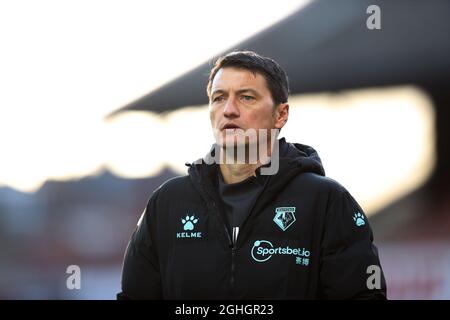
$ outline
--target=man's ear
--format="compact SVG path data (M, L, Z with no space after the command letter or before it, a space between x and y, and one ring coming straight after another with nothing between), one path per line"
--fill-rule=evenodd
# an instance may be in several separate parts
M276 107L275 118L276 116L275 123L275 128L280 129L287 123L289 114L289 104L287 103L281 103Z

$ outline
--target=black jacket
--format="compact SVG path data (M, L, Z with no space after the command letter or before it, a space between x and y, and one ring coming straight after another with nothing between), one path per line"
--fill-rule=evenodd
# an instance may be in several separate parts
M122 278L122 291L117 298L142 299L319 299L386 298L385 280L381 270L380 288L368 289L368 266L380 264L371 229L362 209L345 188L335 181L326 177L319 157L314 149L305 145L288 143L281 138L279 169L277 174L269 177L250 214L242 225L236 243L232 243L215 183L217 164L196 163L189 165L189 175L171 179L154 191L128 245L125 255Z

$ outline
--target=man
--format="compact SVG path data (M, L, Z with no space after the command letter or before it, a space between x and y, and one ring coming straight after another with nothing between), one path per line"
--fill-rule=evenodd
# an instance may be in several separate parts
M274 139L288 120L288 80L284 71L275 61L252 52L232 52L219 59L211 71L207 88L210 104L210 118L216 143L206 157L189 165L188 175L171 179L154 191L127 247L123 269L121 299L377 299L385 299L386 287L370 226L362 209L343 186L325 176L319 156L312 147ZM252 130L258 134L246 134Z

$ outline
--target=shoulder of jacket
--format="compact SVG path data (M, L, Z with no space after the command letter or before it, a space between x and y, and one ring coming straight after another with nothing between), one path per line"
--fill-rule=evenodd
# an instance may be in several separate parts
M155 189L154 193L166 193L177 192L181 191L190 186L189 176L187 175L183 175L185 176L179 176L171 178L167 180L163 183L156 189Z
M177 197L185 195L190 188L189 176L179 176L168 179L160 185L160 186L153 190L153 191L147 202L147 207L152 204L157 206L161 204L171 202L167 199L173 199L173 197Z
M294 178L292 182L306 184L310 187L315 187L321 189L323 192L327 189L332 192L338 192L336 193L346 192L346 189L340 183L335 180L331 178L314 173L310 172L306 172L298 175Z

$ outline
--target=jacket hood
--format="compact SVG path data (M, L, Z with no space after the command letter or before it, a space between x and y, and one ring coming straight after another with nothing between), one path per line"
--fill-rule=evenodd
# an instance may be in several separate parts
M270 183L267 184L266 192L273 194L277 193L293 178L300 174L308 172L320 175L325 177L325 172L318 154L315 149L307 145L296 143L287 143L284 137L279 140L279 167L277 173L269 176ZM211 192L214 188L217 175L218 164L214 163L215 144L205 157L197 160L192 163L185 163L189 168L188 173L194 184L201 190L210 194L216 192ZM259 167L256 172L258 176L260 173L260 168Z
M310 146L298 143L290 143L285 140L285 138L282 138L278 140L279 142L279 162L280 164L279 169L284 170L288 169L288 167L298 173L296 169L301 168L300 172L312 172L320 175L325 176L325 172L320 158L317 151ZM214 144L204 158L198 159L192 163L186 163L186 166L190 167L188 171L189 175L193 174L195 170L208 170L208 167L213 167L217 166L214 162L215 150L216 145Z
M285 138L279 139L280 149L280 170L287 170L286 165L297 174L303 172L310 172L325 176L325 172L320 158L317 151L313 148L307 145L296 143L292 143L286 142ZM282 169L281 164L285 164ZM280 173L288 173L284 171Z

